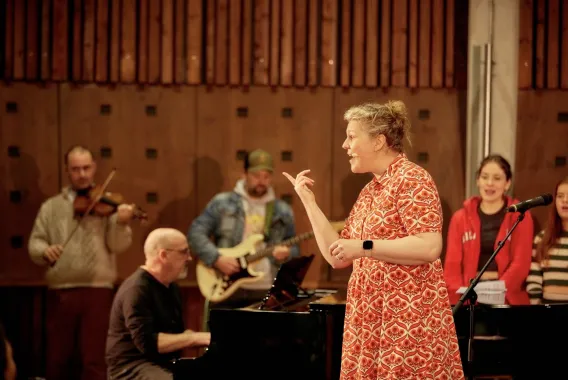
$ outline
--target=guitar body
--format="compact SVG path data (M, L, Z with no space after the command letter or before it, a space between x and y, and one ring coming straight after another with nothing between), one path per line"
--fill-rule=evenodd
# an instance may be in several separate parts
M264 273L260 272L256 272L250 267L245 259L248 254L254 253L257 249L258 244L263 242L264 238L262 234L255 234L250 236L238 245L232 248L219 248L220 255L236 258L239 262L242 270L230 276L226 276L221 272L215 268L206 266L202 261L198 261L196 267L196 277L199 289L204 297L215 303L223 301L230 297L238 288L244 284L257 282L264 277Z
M199 260L196 266L196 277L199 289L202 295L211 302L215 303L223 301L230 297L238 288L244 284L257 282L264 277L264 273L255 271L249 264L249 261L253 263L260 259L271 255L273 247L259 249L258 245L263 242L264 238L263 234L255 234L250 236L238 245L232 248L220 248L219 253L223 256L232 257L237 259L241 267L240 271L230 276L226 276L221 272L214 268L209 267ZM277 244L288 246L314 237L314 232L309 232L288 239ZM331 222L331 226L339 232L344 226L344 222Z

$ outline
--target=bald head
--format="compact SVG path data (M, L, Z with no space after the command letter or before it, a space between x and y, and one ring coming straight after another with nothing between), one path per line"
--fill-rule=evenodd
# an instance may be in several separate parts
M146 239L144 246L144 253L147 258L155 256L160 249L167 249L178 248L187 243L186 236L178 230L171 228L159 228L150 232L150 233Z
M71 157L79 155L86 155L92 160L94 160L94 156L92 152L87 148L85 146L79 145L75 145L71 147L70 147L64 156L64 162L67 166L68 165Z

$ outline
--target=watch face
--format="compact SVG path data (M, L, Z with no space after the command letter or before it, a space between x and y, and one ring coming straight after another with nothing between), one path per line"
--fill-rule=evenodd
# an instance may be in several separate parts
M369 240L367 240L363 242L363 249L367 250L372 249L373 245L373 242Z

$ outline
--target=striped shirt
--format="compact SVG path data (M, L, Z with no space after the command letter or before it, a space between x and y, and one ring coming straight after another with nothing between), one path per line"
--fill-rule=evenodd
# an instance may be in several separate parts
M534 238L532 260L529 275L527 278L527 291L533 304L548 303L561 303L568 302L568 231L563 231L553 246L549 251L549 259L545 261L539 262L535 259L536 249L543 237L544 231L542 231Z

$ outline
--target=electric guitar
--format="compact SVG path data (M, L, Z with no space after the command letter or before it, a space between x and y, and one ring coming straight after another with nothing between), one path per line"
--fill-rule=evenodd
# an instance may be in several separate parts
M220 254L224 256L236 258L240 267L239 271L229 276L226 275L214 267L209 267L199 260L196 266L196 280L201 293L205 298L214 303L223 301L230 297L236 290L240 288L243 284L256 282L262 279L266 274L256 271L249 265L266 257L271 256L273 250L276 245L283 246L290 246L314 237L314 232L307 232L268 247L257 249L257 246L265 240L263 234L253 234L236 246L232 248L222 248L218 249ZM343 227L345 222L332 222L331 224L338 233Z

